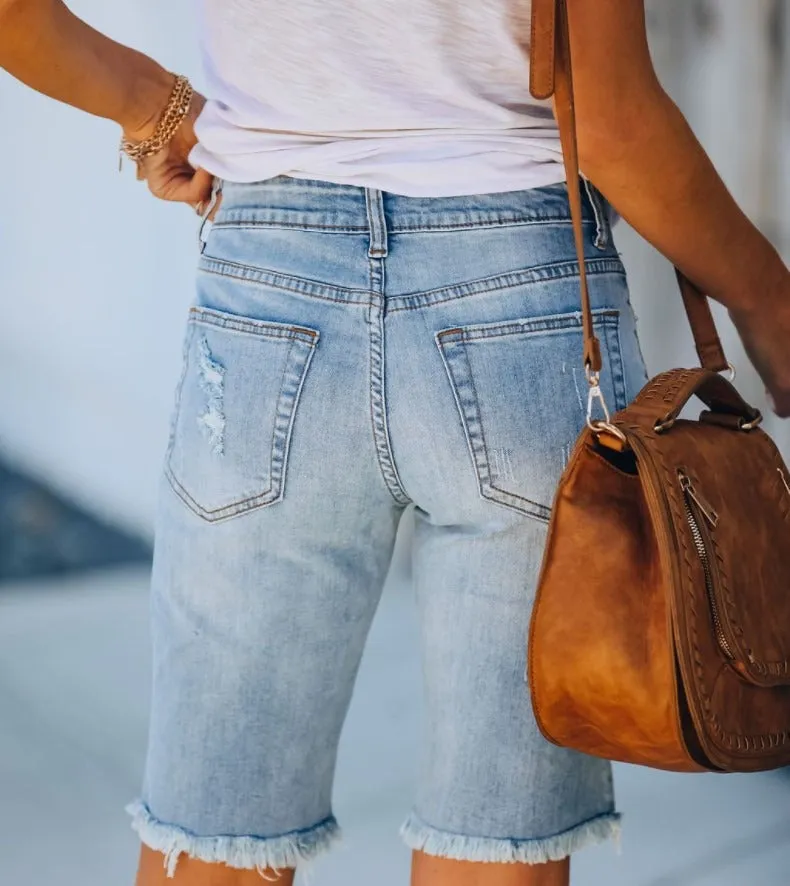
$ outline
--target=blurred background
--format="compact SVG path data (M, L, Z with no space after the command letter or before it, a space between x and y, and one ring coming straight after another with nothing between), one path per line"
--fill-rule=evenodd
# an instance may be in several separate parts
M122 808L138 791L145 744L148 687L147 592L151 523L196 256L197 221L188 209L151 200L129 169L117 175L117 128L36 96L0 72L2 204L0 215L0 847L0 885L132 886L137 845ZM749 216L790 258L790 2L783 0L648 0L651 43L659 73ZM626 818L621 854L607 846L584 851L575 859L575 886L790 886L790 780L784 772L745 777L679 776L617 765L618 800ZM370 882L391 886L407 883L409 856L396 831L410 804L420 715L416 631L403 554L410 529L406 518L384 599L374 626L343 740L337 777L336 810L346 833L345 845L315 866L315 886ZM628 268L650 372L696 361L669 266L622 223L618 240ZM71 0L72 9L109 35L150 53L201 85L190 0L107 3L103 0ZM745 361L732 328L719 312L724 341L746 398L765 407L760 382ZM765 425L790 458L790 424L770 418Z

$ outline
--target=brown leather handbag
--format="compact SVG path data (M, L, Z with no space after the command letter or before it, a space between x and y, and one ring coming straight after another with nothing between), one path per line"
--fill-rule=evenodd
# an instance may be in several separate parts
M790 474L773 441L758 427L761 417L721 373L728 368L706 297L678 272L682 295L702 368L668 370L650 381L626 409L596 421L588 408L588 426L578 439L556 494L529 636L529 676L533 703L541 732L553 743L600 757L677 771L758 771L790 764ZM594 334L584 268L575 121L565 0L533 0L530 90L535 97L555 96L579 260L584 326L584 364L590 384L590 405L599 400L600 349ZM678 416L693 394L706 406L695 421Z

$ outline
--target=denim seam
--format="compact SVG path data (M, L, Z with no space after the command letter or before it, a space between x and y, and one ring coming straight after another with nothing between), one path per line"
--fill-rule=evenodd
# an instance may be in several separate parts
M594 246L599 250L604 251L608 248L611 238L605 203L601 194L587 178L581 177L593 212L596 231L594 241Z
M506 216L488 216L482 215L471 221L438 221L434 223L417 222L413 223L403 222L393 224L388 227L388 234L428 233L433 231L444 232L482 228L554 225L572 225L572 218L566 215ZM235 229L279 228L312 231L329 231L335 233L361 234L369 232L369 225L338 224L314 222L306 219L301 221L287 221L283 219L263 219L245 218L237 220L230 218L225 214L223 218L214 222L212 230ZM583 225L599 226L594 214L593 218L583 218ZM469 213L463 213L467 218Z
M622 387L621 408L625 408L628 404L629 397L628 393L629 391L627 369L627 365L623 357L621 331L621 326L619 320L618 321L615 332L617 340L617 349L620 366L620 372ZM617 398L617 391L615 395Z
M177 479L169 464L166 468L166 475L173 490L178 496L189 508L197 516L209 523L219 522L224 519L228 519L245 512L273 503L274 499L269 497L273 487L271 482L265 491L254 496L213 510L206 509L195 500Z
M264 227L308 230L326 230L339 233L352 233L357 234L366 233L369 229L367 225L357 225L322 223L311 222L307 220L290 222L283 220L262 220L247 218L236 220L227 217L233 210L228 210L222 221L215 222L214 229L232 229L236 230L248 228L252 229Z
M433 231L446 232L479 228L534 226L555 226L560 225L567 226L572 224L571 218L566 216L542 216L528 217L515 216L511 217L498 217L467 222L448 222L433 224L417 224L411 225L407 223L394 226L390 229L393 234L428 233ZM583 225L594 225L594 219L583 219Z
M583 324L581 311L567 314L561 314L545 317L527 318L492 324L476 324L444 330L437 333L443 340L458 341L471 341L518 334L530 334L542 332L560 332L575 328L581 329ZM593 309L593 318L599 326L607 327L617 325L619 314L618 308Z
M540 265L535 267L431 290L387 296L387 312L416 309L486 292L492 292L524 285L578 276L578 262L573 261ZM353 303L366 306L369 302L369 292L365 290L329 286L320 282L203 255L199 263L199 271L268 287L337 303ZM589 259L586 264L588 276L598 276L612 273L624 276L625 272L619 259Z
M210 835L208 839L220 838L233 839L272 840L290 836L308 834L312 832L323 825L331 824L336 820L334 814L331 814L314 825L271 835L243 834L227 834L223 833ZM167 827L175 828L189 836L200 837L204 836L196 832L182 826L169 822L160 822L157 818L157 821Z
M531 284L575 277L579 275L578 261L572 261L542 265L516 272L512 272L422 292L395 295L388 297L388 311L393 312L420 308L486 292L492 292ZM588 277L610 274L624 275L622 264L618 259L602 259L587 260L586 265ZM409 302L400 306L399 302Z
M177 385L172 410L168 440L164 461L166 472L168 467L174 446L178 420L181 408L182 395L189 364L192 341L195 331L194 324L188 324L188 328L184 337L184 342L182 350L182 365L180 377Z
M298 339L310 345L314 344L318 337L318 331L308 327L277 323L234 315L230 315L214 309L194 306L190 310L190 319L193 323L207 325L211 327L226 329L261 338L293 340Z
M369 351L370 368L369 405L374 444L380 470L385 484L396 504L407 506L411 500L402 485L393 457L386 413L386 397L384 387L384 364L385 356L383 297L374 290L384 291L384 258L371 257L369 261L371 285L371 290L368 315L370 328Z
M332 286L316 281L280 273L265 269L204 255L200 260L198 268L200 272L266 286L273 288L334 302L367 304L369 297L368 291L361 289L355 289ZM346 293L348 297L338 297L332 294Z
M484 861L517 862L534 864L560 860L571 855L586 845L613 838L619 841L621 828L622 815L612 809L581 821L575 825L560 832L543 837L480 837L442 830L429 824L413 811L402 825L400 831L401 836L411 848L420 849L433 855L467 861ZM529 857L531 849L535 857Z
M488 838L484 837L480 839L503 840L513 842L531 842L535 840L546 839L550 839L557 837L602 818L613 817L622 819L622 813L611 809L585 819L577 824L556 833L541 837L524 838L509 836L498 838ZM433 830L440 831L440 829L426 823L425 824ZM459 834L457 836L467 837L471 835ZM452 832L444 831L444 833L454 833Z
M625 407L627 403L627 389L625 385L624 372L619 333L619 313L617 318L613 318L604 326L603 335L606 345L607 355L613 390L615 411Z
M187 828L163 821L155 817L148 806L140 799L127 805L126 810L132 818L132 826L138 833L143 843L162 853L168 880L175 876L181 854L208 863L221 863L234 868L256 870L265 879L264 869L268 868L305 867L318 853L326 850L341 837L340 827L332 813L314 825L271 836L239 834L200 835Z

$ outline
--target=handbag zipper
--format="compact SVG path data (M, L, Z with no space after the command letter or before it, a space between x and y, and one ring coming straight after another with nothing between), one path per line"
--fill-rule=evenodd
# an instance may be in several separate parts
M714 628L719 646L728 658L734 660L735 656L724 632L714 589L713 574L709 552L695 510L699 511L713 529L718 524L718 514L704 502L693 486L689 477L682 472L678 472L679 480L684 499L685 514L696 550L703 569L707 594L714 624Z

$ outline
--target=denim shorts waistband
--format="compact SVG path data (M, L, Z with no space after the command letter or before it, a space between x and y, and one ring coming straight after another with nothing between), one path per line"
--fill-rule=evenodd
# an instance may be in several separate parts
M215 219L216 226L271 226L354 233L370 231L378 219L389 233L447 230L504 225L521 225L571 222L565 182L535 188L496 193L445 197L411 197L359 186L283 176L278 176L268 180L254 183L222 182L222 205ZM584 181L582 189L583 221L597 225L599 237L603 234L608 214L604 197L589 183Z

